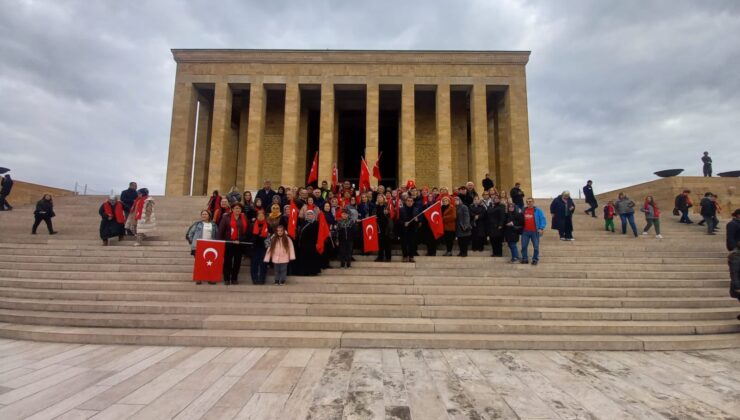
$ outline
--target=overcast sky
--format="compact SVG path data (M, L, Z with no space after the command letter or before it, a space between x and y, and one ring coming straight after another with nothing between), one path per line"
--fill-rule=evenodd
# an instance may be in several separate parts
M658 169L685 168L684 175L701 175L700 153L708 149L715 162L715 171L740 170L740 1L424 1L150 1L30 1L2 0L0 4L0 165L12 168L16 179L71 189L77 181L95 192L120 191L132 179L160 194L164 189L175 67L170 48L448 49L453 50L532 50L527 72L533 183L535 196L549 196L565 189L578 190L587 178L594 179L597 192L651 180Z

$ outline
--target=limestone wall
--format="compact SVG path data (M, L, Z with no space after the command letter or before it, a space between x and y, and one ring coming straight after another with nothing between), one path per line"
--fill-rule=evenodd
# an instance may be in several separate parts
M642 202L647 195L653 195L659 207L666 213L672 211L675 196L685 189L691 190L691 195L695 205L692 209L694 213L699 213L698 203L706 192L711 192L718 195L720 204L723 210L719 218L728 219L733 210L740 207L740 178L729 178L713 177L709 178L693 176L679 176L677 177L663 178L596 195L601 206L611 199L616 199L619 192L624 192L631 198L637 202Z
M13 207L35 203L46 193L51 193L54 197L69 196L74 195L73 191L50 187L16 180L14 180L14 185L8 200Z
M416 163L416 183L420 186L427 186L431 187L438 184L438 144L436 132L436 125L435 92L425 91L416 92L415 119L415 125L416 143L415 147Z

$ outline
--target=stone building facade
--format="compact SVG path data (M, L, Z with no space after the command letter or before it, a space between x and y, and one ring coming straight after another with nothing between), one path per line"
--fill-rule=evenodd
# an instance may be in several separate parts
M415 178L417 185L456 187L471 179L477 185L488 172L498 187L508 189L518 181L526 192L532 192L531 179L525 66L530 52L464 51L227 50L172 50L177 65L166 186L166 195L208 195L213 190L226 191L232 186L256 191L267 178L275 185L304 185L315 153L319 156L319 180L330 181L333 164L337 164L340 180L355 180L359 175L360 157L364 156L371 168L380 153L382 184L394 186Z

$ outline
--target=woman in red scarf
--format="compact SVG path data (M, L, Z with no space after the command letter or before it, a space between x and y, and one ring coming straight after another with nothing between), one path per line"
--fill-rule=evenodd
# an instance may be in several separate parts
M101 217L100 230L100 236L104 246L108 246L109 242L109 239L117 236L120 242L123 239L125 218L123 204L118 198L118 196L112 196L102 204L99 210L99 213Z
M263 211L258 211L255 219L250 230L250 234L253 244L250 269L251 273L251 277L253 284L264 284L266 279L267 269L267 265L264 261L266 250L269 245L266 241L270 235L269 224Z
M231 213L227 216L222 217L218 230L220 239L226 241L224 262L223 269L224 285L234 284L238 284L238 276L241 264L242 254L242 243L247 241L249 228L247 219L243 212L243 206L239 201L231 206Z

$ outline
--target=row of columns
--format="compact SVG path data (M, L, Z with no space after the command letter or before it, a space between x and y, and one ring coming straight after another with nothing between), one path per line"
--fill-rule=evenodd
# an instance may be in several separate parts
M195 153L195 185L202 185L207 171L207 192L227 189L228 171L244 168L236 183L252 190L260 189L262 180L262 158L264 141L266 94L262 80L256 80L250 85L248 112L243 105L239 144L233 144L231 129L233 93L227 82L216 83L210 125L206 124L207 114L201 111L198 125L199 139L206 139L206 132L210 130L209 160L205 168L205 141L198 141L197 152L193 147L195 131L195 118L198 95L197 89L190 83L176 83L174 98L166 191L167 195L190 195L192 161ZM500 145L498 153L502 155L500 172L504 182L513 183L520 172L526 185L529 178L529 151L526 114L526 92L513 92L510 86L505 95L503 116L506 144ZM282 170L281 183L285 185L304 185L303 157L297 155L299 140L301 103L299 83L290 81L286 84ZM472 172L477 179L494 170L489 165L488 121L485 84L473 84L470 99L472 153L471 160ZM416 168L415 121L415 87L412 80L402 83L399 162L399 182L415 178ZM334 83L326 81L321 84L319 150L319 180L331 180L332 164L337 160ZM436 86L436 126L438 146L439 185L452 187L452 141L450 84L442 82ZM370 81L367 85L366 104L366 159L371 166L377 157L379 137L379 83ZM230 154L246 148L246 153L239 152L238 162L229 165ZM524 112L524 119L512 120L512 112Z

